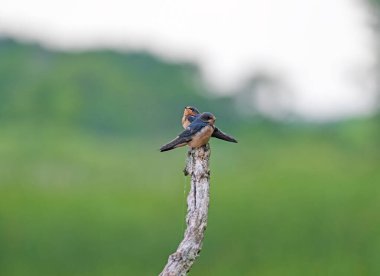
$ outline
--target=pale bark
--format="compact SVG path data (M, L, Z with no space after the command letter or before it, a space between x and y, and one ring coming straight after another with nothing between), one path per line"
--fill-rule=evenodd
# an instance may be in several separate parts
M211 152L208 144L199 148L189 150L186 166L184 170L185 175L191 175L191 185L187 200L187 206L188 204L186 220L187 227L184 234L184 238L174 253L169 256L168 261L160 276L180 276L187 275L187 273L191 268L194 262L200 253L207 224L209 201L209 181L210 175L209 164L209 160Z

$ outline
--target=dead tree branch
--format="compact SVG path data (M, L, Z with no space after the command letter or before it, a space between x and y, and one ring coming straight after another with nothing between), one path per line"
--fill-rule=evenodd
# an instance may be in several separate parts
M201 250L207 224L209 201L209 179L210 177L209 162L211 151L208 144L199 148L189 150L186 166L184 170L185 175L191 175L191 187L187 199L187 206L188 204L186 220L187 227L184 234L184 238L178 247L175 253L169 256L168 262L159 276L185 276L191 268L194 262L199 255Z

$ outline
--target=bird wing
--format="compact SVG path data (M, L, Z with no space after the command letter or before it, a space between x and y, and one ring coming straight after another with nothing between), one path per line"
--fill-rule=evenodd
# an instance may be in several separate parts
M161 153L162 152L174 149L175 148L186 145L187 143L191 141L191 137L181 137L177 136L175 139L164 145L160 148Z
M223 132L217 128L215 127L214 131L212 135L212 137L213 137L230 142L238 143L237 142L237 140L231 136Z
M208 124L200 120L196 120L192 123L182 132L174 139L168 143L162 146L160 149L161 152L170 150L178 147L183 146L192 140L193 135L200 131L203 127L207 126Z
M188 121L191 123L195 121L200 115L200 114L196 115L192 115L188 117Z
M191 137L198 132L203 128L209 124L200 120L194 120L185 130L178 135L178 137Z

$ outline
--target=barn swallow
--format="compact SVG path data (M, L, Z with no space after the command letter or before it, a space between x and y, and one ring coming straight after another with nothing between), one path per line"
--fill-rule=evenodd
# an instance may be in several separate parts
M185 130L191 123L195 118L195 117L199 115L200 113L195 107L191 106L186 106L183 113L182 121L182 125Z
M187 145L193 148L197 148L207 144L215 128L214 125L216 118L212 113L206 112L197 116L189 126L173 140L160 148L161 153L162 152L170 150Z
M191 106L186 106L184 110L183 116L181 122L182 120L182 125L185 130L199 115L200 117L200 113L195 107ZM213 137L230 142L238 143L236 142L238 141L231 136L223 132L216 127L215 128L212 137Z

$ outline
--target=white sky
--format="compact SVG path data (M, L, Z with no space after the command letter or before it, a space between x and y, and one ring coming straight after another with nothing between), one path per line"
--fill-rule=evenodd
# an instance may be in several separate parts
M30 40L37 40L51 47L65 48L110 47L121 49L136 48L143 48L170 59L194 60L200 64L206 82L221 93L236 90L254 72L264 70L280 78L281 83L287 85L282 89L293 92L294 99L285 101L289 109L310 119L333 119L344 116L351 116L369 113L374 106L373 96L371 92L374 78L369 70L375 65L374 50L374 39L370 30L366 11L360 0L190 0L141 0L137 1L125 0L96 1L92 0L67 0L63 1L43 0L0 0L0 33ZM268 99L262 101L264 106Z

